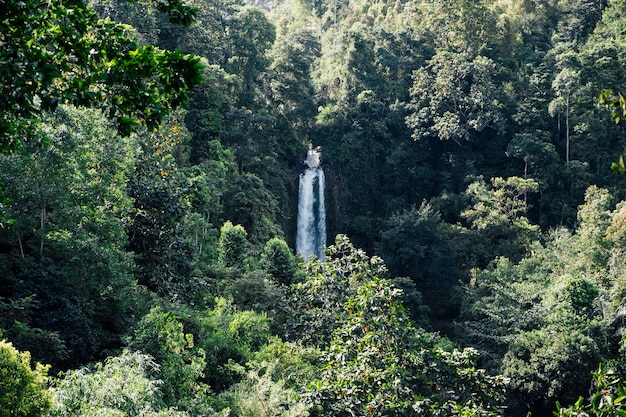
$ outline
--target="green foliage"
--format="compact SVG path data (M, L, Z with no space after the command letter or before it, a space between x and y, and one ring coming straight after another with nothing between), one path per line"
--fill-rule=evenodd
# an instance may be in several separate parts
M613 197L608 190L594 186L590 186L585 193L585 200L584 204L578 207L578 219L580 223L577 234L581 241L584 248L586 258L591 262L594 267L601 271L608 262L609 257L608 244L606 236L611 220L611 205Z
M514 260L519 260L524 253L539 236L539 227L530 223L526 215L528 207L526 202L528 194L538 191L538 185L535 180L516 177L504 178L491 178L491 189L481 180L472 183L468 187L466 192L471 203L469 208L461 212L461 216L469 221L471 228L479 232L478 239L486 239L485 257L488 261L496 256L504 256Z
M516 336L502 362L503 374L511 379L510 386L512 390L520 393L518 399L512 401L512 407L528 407L532 410L549 409L558 398L567 403L574 401L578 392L583 392L588 386L588 376L593 367L600 359L598 342L580 331L559 329L560 326L553 325L545 328L521 333Z
M299 271L295 255L292 252L285 241L279 238L271 238L265 245L261 254L261 263L269 275L277 282L284 285L289 285L298 281L298 273Z
M326 250L326 258L324 262L317 260L309 262L304 265L305 281L294 286L292 297L288 304L292 314L288 320L286 333L288 338L300 340L305 343L321 347L327 345L332 339L332 334L345 319L348 313L344 305L345 300L354 295L357 291L362 282L367 282L377 276L384 277L387 273L386 267L381 259L377 257L369 258L364 251L353 247L346 235L338 235L334 244Z
M67 277L47 261L32 268L25 270L17 276L19 280L13 288L12 298L10 302L2 304L3 317L0 321L7 334L21 350L29 350L37 360L45 360L55 365L55 371L89 361L96 349L98 342L104 342L97 338L95 317L91 321L73 300L67 286Z
M401 213L394 214L386 223L381 235L381 240L377 247L377 251L389 267L392 276L408 276L415 282L415 288L424 295L426 303L437 318L450 316L450 304L442 303L442 299L450 299L450 290L456 283L458 272L455 263L450 261L455 257L454 248L450 243L446 228L440 217L429 204L423 202L419 208L414 207ZM419 305L408 306L419 309Z
M489 1L445 0L437 3L425 2L419 2L421 22L419 22L429 34L437 48L450 50L456 52L462 51L479 52L486 52L493 48L496 41L494 34L486 28L497 27L494 12L490 7L495 3ZM506 28L498 27L501 31Z
M231 407L231 413L235 416L246 416L265 417L278 416L285 417L308 416L308 407L299 391L313 376L313 369L309 360L320 353L292 344L286 344L275 340L255 355L254 360L248 363L245 370L242 366L243 379L222 395L222 400ZM305 374L307 378L300 379Z
M428 330L431 328L431 321L430 308L424 304L422 294L416 288L414 281L407 277L392 278L392 286L401 290L400 296L402 304L406 307L408 316L412 320L416 327Z
M278 208L276 198L265 186L263 182L257 175L245 173L235 179L224 192L224 216L234 223L243 226L247 232L251 243L260 246L273 237L283 235L277 224L277 215Z
M267 63L265 53L272 45L276 36L274 27L260 9L249 7L242 7L234 13L229 23L229 28L231 32L229 39L230 55L224 65L227 71L238 74L241 79L241 88L238 92L238 104L245 106L253 101L254 96L255 82L260 72L264 70Z
M599 99L599 103L603 105L612 110L611 114L615 122L618 123L620 122L623 115L626 115L626 100L619 91L615 96L612 90L605 90L600 94Z
M286 308L287 298L286 294L287 289L276 282L262 270L256 270L247 272L242 275L237 274L224 284L223 296L230 298L234 306L241 310L250 310L259 314L263 314L268 320L272 334L282 334L285 321L288 313Z
M107 414L113 416L129 416L156 415L162 404L159 389L159 381L154 380L152 376L158 368L158 364L149 356L136 352L124 351L120 356L107 358L105 362L99 362L88 368L84 368L67 372L61 378L54 381L54 406L50 415L57 417L68 416L95 416Z
M623 403L626 398L626 386L625 386L622 373L612 370L608 365L600 364L598 371L592 372L593 382L591 396L586 399L580 396L576 402L569 407L564 407L557 401L555 415L556 416L564 417L586 415L594 417L617 416L621 416L626 415L626 410Z
M5 192L5 184L2 182L0 182L0 228L4 229L14 223L16 220L9 218L8 214L8 209L12 202L10 198L5 197L4 190Z
M255 371L251 370L246 373L244 381L240 382L229 391L229 400L233 405L229 415L236 416L265 417L304 417L309 415L306 405L295 396L291 390L284 388L282 381L272 381L267 374L260 375Z
M206 281L207 265L216 261L218 236L217 221L222 212L222 193L234 168L230 152L214 142L210 146L212 150L211 158L196 165L188 165L187 154L189 135L183 124L183 114L175 114L159 129L138 138L139 156L136 169L129 182L129 193L134 199L133 215L129 233L129 249L139 255L137 261L140 267L137 276L139 282L160 294L191 299L202 299L202 288L198 281Z
M119 131L127 135L140 121L152 129L173 109L187 102L189 89L200 81L200 68L198 58L156 49L150 46L140 46L131 37L128 27L106 20L99 20L94 12L81 0L68 3L54 2L49 4L34 0L29 2L9 1L3 5L2 32L0 36L4 45L0 57L1 94L13 99L4 101L0 109L3 116L0 125L0 150L4 153L19 150L28 136L36 136L35 126L42 111L54 109L60 104L68 103L102 108L117 121ZM187 23L194 10L178 1L159 2L164 11L171 12L175 20Z
M548 168L558 164L559 158L555 148L554 144L550 142L550 135L544 131L535 131L533 132L526 132L516 133L507 147L507 155L511 157L520 158L524 161L524 176L530 175L540 184L545 184L551 180L552 172L548 171Z
M566 43L555 46L553 53L555 54L555 65L558 72L555 76L552 85L552 89L556 92L556 97L549 105L548 110L551 116L560 115L564 117L564 125L566 146L565 155L566 162L570 162L571 134L571 126L572 104L576 99L576 94L579 89L580 83L580 72L576 53L573 49L571 44Z
M619 123L626 114L626 100L620 92L615 96L611 90L604 90L599 97L599 103L607 108L611 109L611 116L616 123ZM624 174L626 171L626 166L623 155L620 155L619 162L611 162L611 170L618 174Z
M410 107L413 111L407 118L407 125L413 129L413 138L417 140L429 137L445 140L452 140L460 144L473 138L476 133L489 128L498 134L503 131L505 120L503 112L506 100L497 86L498 66L492 59L482 56L472 56L466 53L454 53L447 51L441 51L432 58L426 66L414 71L414 82L410 92L412 99Z
M0 417L38 417L45 416L51 405L51 395L47 389L48 375L47 377L48 367L36 363L32 368L30 354L26 352L21 352L14 348L12 344L4 340L0 340Z
M283 22L279 20L276 24L277 28L277 39L269 53L271 63L268 70L271 79L267 88L271 89L270 96L277 105L279 111L288 121L290 125L289 129L296 129L297 133L306 134L309 127L315 116L315 110L314 91L311 78L311 71L314 59L319 50L319 42L311 28L303 27L297 28L295 33L286 33L280 30ZM292 141L291 146L297 145L297 141ZM287 30L294 30L292 27ZM285 21L289 17L284 17Z
M602 70L603 79L598 91L599 103L611 111L612 118L618 124L626 114L626 103L619 89L623 88L624 76L621 72L615 70L620 64L623 58L619 51L623 50L624 44L623 36L618 30L623 24L626 8L622 0L609 1L609 7L604 11L603 18L595 32L590 38L589 45L593 47L590 52L591 59L588 63Z
M574 235L563 230L553 232L544 245L534 244L530 253L516 264L506 259L498 259L488 270L477 272L465 289L458 335L464 342L474 346L480 346L487 368L497 370L510 378L509 404L511 410L517 410L514 415L523 415L527 411L542 413L550 409L555 401L575 402L577 393L584 391L587 385L586 375L607 355L611 356L619 341L612 337L612 308L607 303L606 290L620 292L621 282L605 269L609 258L610 248L606 233L610 226L610 219L613 215L618 225L620 211L609 213L610 194L605 190L590 186L586 194L586 203L579 208L580 224ZM611 268L621 269L618 261Z
M150 374L160 381L159 390L163 402L168 406L188 411L191 415L207 413L212 407L212 391L220 393L228 389L241 379L239 367L250 360L255 352L269 340L269 320L265 314L239 310L232 302L222 298L216 298L214 307L203 311L195 311L187 306L173 306L169 312L160 307L154 307L139 323L128 343L129 348L149 354L158 365Z
M67 372L63 392L72 392L73 404L63 403L63 413L82 415L215 415L294 415L488 415L502 412L501 382L478 368L510 377L507 415L546 414L554 400L571 401L584 390L585 374L601 360L616 358L625 320L624 208L610 205L625 196L623 180L603 170L624 147L622 125L611 123L603 104L622 114L623 99L601 91L621 91L625 82L624 1L414 0L257 2L263 11L234 0L188 3L176 0L47 3L11 0L0 7L0 94L0 190L0 328L19 348L62 369L75 368L120 348L125 335L130 347L147 351L154 359L126 353L95 366ZM308 145L322 145L327 176L329 235L346 232L362 251L341 234L325 262L298 263L287 246L294 227L295 178ZM410 318L424 328L436 328L470 349L455 350L451 341L417 328ZM269 341L270 333L282 335L290 342ZM376 255L386 258L391 274ZM187 109L172 111L189 100Z
M3 248L3 261L7 269L0 280L3 284L0 295L10 301L4 305L2 325L21 348L27 348L38 359L62 368L89 361L96 350L119 345L119 334L124 331L130 320L125 314L129 308L140 303L141 297L133 288L133 257L126 249L128 220L133 202L126 193L126 186L135 155L131 142L119 138L109 122L98 111L62 105L55 113L42 115L38 134L49 142L47 147L26 146L29 152L1 156L2 179L8 186L7 191L14 202L7 213L15 222L0 235ZM21 303L22 298L28 307L21 312L13 309ZM15 320L25 326L13 325Z
M221 392L228 388L240 379L238 373L232 365L237 364L244 365L251 357L252 353L256 351L268 341L269 335L269 326L267 316L251 311L239 311L231 302L219 297L214 308L197 317L198 339L199 345L206 354L206 379L211 388L217 392Z
M234 225L231 221L225 222L220 231L220 237L218 251L219 260L220 264L227 268L237 267L242 269L244 265L244 261L247 253L247 247L248 243L247 238L247 233L243 227L240 224Z
M3 301L0 305L1 319L0 326L3 330L5 335L9 337L24 350L28 350L32 357L53 363L58 366L64 363L69 357L68 347L64 341L68 334L62 331L57 324L65 325L69 320L62 320L50 329L50 323L40 323L37 316L39 312L38 308L39 304L36 296L31 296L19 299ZM49 317L56 318L58 311L49 312ZM77 338L78 343L86 341L81 338ZM61 311L62 315L68 311Z
M386 278L386 269L380 258L370 257L355 249L345 237L338 235L335 245L328 248L326 262L310 261L307 281L295 287L296 294L307 300L309 312L294 311L303 327L314 325L312 319L323 321L325 331L332 330L328 342L317 335L318 343L328 343L323 359L324 363L319 379L310 384L310 399L314 415L331 416L355 414L360 415L440 415L438 410L447 410L444 415L463 415L470 412L479 415L497 415L500 402L498 380L474 369L472 351L461 352L454 350L446 351L437 345L439 337L416 329L412 326L400 301L398 289ZM336 285L337 293L330 292L329 282ZM323 310L319 309L320 304L327 307ZM304 335L309 341L312 336Z
M594 284L584 279L579 278L575 280L570 281L567 286L567 296L570 300L577 314L581 315L585 314L589 314L593 312L594 302L599 296L599 290Z
M191 94L188 110L185 116L185 124L191 133L191 161L195 163L206 159L212 160L219 155L214 142L218 140L220 134L224 129L224 119L233 98L230 93L233 87L227 88L235 83L232 76L216 65L210 65L206 62L204 67L202 84L196 86Z
M241 380L219 395L216 402L222 410L237 416L307 416L308 407L304 399L306 385L315 378L318 372L321 354L319 350L297 344L283 342L277 338L273 338L265 345L248 356L248 360L244 367L240 364L230 366L237 374Z
M271 279L264 270L255 270L233 278L224 288L224 294L231 298L234 305L243 310L252 310L258 313L262 313L266 314L272 325L272 331L278 331L284 321L286 298L286 289Z
M626 237L625 222L625 218L626 210L623 203L619 203L612 214L610 225L606 228L605 243L609 245L609 254L610 264L609 272L613 282L613 285L609 293L612 310L621 311L621 307L623 303L626 286L624 271L624 265L619 260L624 259L624 238ZM616 325L620 331L623 327L623 322L620 313L616 313Z
M304 345L299 343L285 342L277 338L272 338L269 342L254 353L253 358L247 365L249 368L254 369L261 373L270 375L272 380L284 382L286 388L294 389L300 393L305 392L307 384L318 376L319 366L321 365L322 351L314 347Z
M172 312L166 312L155 306L139 323L129 344L129 348L149 354L160 365L153 374L162 382L161 389L164 403L169 406L192 410L199 405L193 403L199 398L202 403L202 397L208 394L208 388L199 381L204 375L206 360L206 353L202 348L194 346L194 339L192 334L184 332L183 325Z

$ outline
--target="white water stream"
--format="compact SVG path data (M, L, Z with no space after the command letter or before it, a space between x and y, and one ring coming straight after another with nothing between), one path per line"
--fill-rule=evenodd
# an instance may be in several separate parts
M323 250L326 243L326 214L324 193L325 189L325 180L323 168L320 165L320 152L317 150L309 150L305 162L308 167L304 172L300 174L296 242L296 250L306 259L313 255L321 260L324 260Z

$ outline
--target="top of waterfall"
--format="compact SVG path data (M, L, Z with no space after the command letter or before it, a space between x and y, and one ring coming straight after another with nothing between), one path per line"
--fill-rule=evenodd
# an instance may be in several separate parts
M316 149L312 149L307 151L307 157L305 161L306 165L310 168L317 168L320 166L321 160L321 152L317 147Z

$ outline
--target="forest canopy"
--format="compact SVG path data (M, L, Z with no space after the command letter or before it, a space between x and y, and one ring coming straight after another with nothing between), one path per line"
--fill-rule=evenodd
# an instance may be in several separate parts
M626 414L624 372L626 202L624 107L626 84L626 0L407 0L397 1L89 0L0 0L0 416L459 416L601 416ZM321 151L328 240L322 260L296 253L299 177L310 149Z

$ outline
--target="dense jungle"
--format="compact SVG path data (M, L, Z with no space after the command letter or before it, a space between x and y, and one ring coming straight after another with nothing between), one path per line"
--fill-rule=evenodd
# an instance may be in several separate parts
M626 165L621 155L626 152L626 91L626 0L0 0L0 417L105 417L626 416ZM299 179L309 149L320 149L325 182L326 242L323 259L301 256L296 249Z

